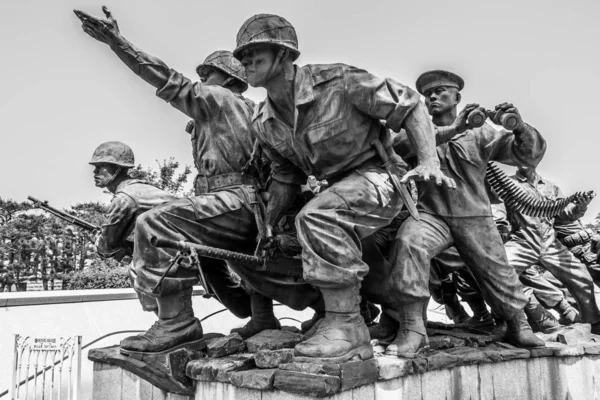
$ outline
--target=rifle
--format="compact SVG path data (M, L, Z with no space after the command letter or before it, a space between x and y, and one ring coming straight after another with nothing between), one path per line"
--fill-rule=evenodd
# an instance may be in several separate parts
M28 196L28 200L34 203L35 206L40 208L59 218L88 232L95 234L101 231L101 227L88 222L75 216L59 210L49 205L47 201L42 201L32 197L33 196ZM123 249L125 249L125 255L131 256L133 253L133 242L127 239L123 245ZM84 233L84 236L94 245L94 240L88 235ZM120 258L116 258L118 262L122 259L122 255Z
M160 287L164 279L170 271L172 267L178 263L181 257L190 256L193 258L203 257L233 262L253 267L258 271L269 272L290 276L296 279L302 278L303 272L301 260L283 255L268 257L261 257L227 250L184 241L177 241L160 238L153 236L150 241L153 246L159 248L178 249L177 255L171 264L161 277L152 291L156 293ZM206 281L201 267L198 262L198 267L202 284L205 285ZM208 292L208 286L204 286Z
M99 231L100 227L84 220L67 213L59 210L49 205L47 201L42 201L32 197L28 195L28 200L34 203L35 206L40 208L71 224L90 232L94 233Z

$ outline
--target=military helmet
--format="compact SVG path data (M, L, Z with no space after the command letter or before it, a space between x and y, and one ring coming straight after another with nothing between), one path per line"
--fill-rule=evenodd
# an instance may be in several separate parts
M198 65L196 71L200 77L203 71L206 67L213 67L223 72L241 82L244 86L243 91L247 90L248 86L243 68L240 62L235 58L233 56L232 52L223 50L218 50L209 55L202 64Z
M123 167L134 167L134 156L133 152L129 146L119 141L110 141L100 144L95 150L89 163L89 164L94 165L104 163L114 164Z
M285 18L271 14L258 14L246 20L238 32L236 40L236 47L233 53L234 57L240 60L242 51L251 46L257 44L272 44L283 47L289 50L292 56L292 60L296 60L300 54L298 47L298 42L296 32L293 26Z

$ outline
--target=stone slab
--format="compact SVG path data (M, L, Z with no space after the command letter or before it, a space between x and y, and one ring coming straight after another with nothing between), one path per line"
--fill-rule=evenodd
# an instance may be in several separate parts
M193 379L203 381L210 381L229 382L228 373L247 370L255 368L254 356L250 354L239 354L220 358L208 358L192 361L187 365L186 372L187 376Z
M165 364L157 363L155 359L153 363L126 356L121 354L118 345L103 348L91 349L88 354L88 359L97 363L110 364L117 366L138 376L146 380L155 386L163 390L173 393L185 395L189 395L193 394L193 382L189 381L183 383L173 378L170 374Z
M274 375L278 368L274 368L272 369L254 369L245 371L233 372L229 372L229 381L235 386L261 390L271 390L273 387Z
M255 361L258 368L264 368L268 369L273 368L277 368L281 364L288 364L294 361L294 349L280 349L278 350L261 350L255 353Z
M454 348L445 350L446 353L452 354L457 356L457 366L488 363L501 361L502 359L500 354L497 350L481 348L463 347Z
M549 342L551 343L546 343L546 347L551 348L554 350L553 356L556 357L579 356L585 354L585 351L582 345L578 345L568 346L561 343L555 342Z
M300 372L279 369L275 374L274 381L274 387L283 391L315 397L320 397L331 396L340 390L341 384L341 378L337 376L326 375L322 374L311 374Z
M452 336L442 335L437 335L429 338L430 346L432 350L438 350L447 349L455 347L461 347L466 345L466 341Z
M388 380L397 378L405 376L413 373L413 365L411 360L409 359L387 356L375 357L378 368L378 380Z
M434 351L425 355L424 357L427 361L427 370L430 371L452 368L457 365L458 361L458 357L456 355L442 351Z
M532 358L549 357L553 356L554 354L554 349L550 347L541 347L539 348L535 348L529 349Z
M586 323L578 323L564 328L557 334L557 341L563 344L568 345L576 345L591 342L591 325Z
M377 381L378 373L377 361L373 359L363 361L357 361L338 364L340 373L341 383L340 391L346 391L358 387L371 384Z
M409 360L411 360L413 368L413 373L418 374L422 374L426 372L428 363L426 358L422 356L420 356Z
M294 363L283 364L279 365L279 369L288 371L308 373L311 374L326 374L322 364L310 363L300 363L292 362Z
M213 339L207 345L206 351L209 357L216 358L224 357L230 355L235 354L244 350L245 346L244 340L242 338L238 333L234 333L229 335Z
M448 330L434 329L427 329L427 332L430 339L433 337L440 335L441 336L448 336L453 337L457 339L461 339L465 341L467 345L472 346L485 346L485 344L494 341L491 335L473 333L457 329Z
M255 353L261 350L275 350L287 348L292 348L297 344L304 340L304 336L300 334L291 332L284 330L265 330L246 340L246 344L248 352Z
M594 342L590 342L582 345L584 347L584 351L586 355L600 355L600 343Z

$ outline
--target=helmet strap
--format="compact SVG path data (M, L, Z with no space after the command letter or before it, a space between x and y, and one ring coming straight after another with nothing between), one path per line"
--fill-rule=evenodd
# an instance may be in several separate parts
M273 74L275 70L279 65L280 64L282 59L285 52L285 48L280 47L278 52L267 74L268 79L271 80Z
M221 83L222 88L223 87L225 87L235 79L236 78L234 78L230 76L225 80Z
M110 185L120 173L123 169L123 167L119 166L115 172L111 177L102 187L106 187Z

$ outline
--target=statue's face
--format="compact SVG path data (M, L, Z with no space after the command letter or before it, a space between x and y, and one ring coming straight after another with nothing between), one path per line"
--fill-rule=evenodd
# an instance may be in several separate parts
M212 67L205 68L200 76L201 82L207 85L216 85L221 86L228 79L228 75L216 68Z
M112 179L115 172L117 171L118 167L117 165L105 163L100 163L93 166L95 167L93 171L94 177L95 186L102 188L109 184Z
M428 90L424 93L425 103L428 109L430 115L435 116L446 114L452 110L458 103L458 93L456 89L443 86L439 86Z
M241 61L246 73L247 80L250 86L257 87L264 87L281 66L281 63L273 71L273 64L275 60L275 54L273 47L268 45L257 45L246 50Z

